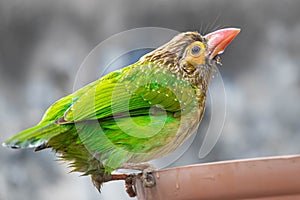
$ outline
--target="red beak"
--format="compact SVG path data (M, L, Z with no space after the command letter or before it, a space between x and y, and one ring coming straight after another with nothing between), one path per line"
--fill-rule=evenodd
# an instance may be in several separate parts
M204 36L205 40L206 38L208 48L209 56L212 59L219 54L222 54L227 46L228 46L235 37L239 34L240 30L241 29L235 28L227 28L225 29L217 30L217 31L210 33Z

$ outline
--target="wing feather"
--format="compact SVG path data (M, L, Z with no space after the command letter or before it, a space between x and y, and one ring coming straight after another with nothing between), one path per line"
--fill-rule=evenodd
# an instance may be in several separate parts
M121 116L129 116L131 112L140 110L139 114L149 114L149 108L154 106L157 107L162 108L168 112L176 112L180 111L192 102L194 108L197 103L195 96L195 87L188 82L178 78L171 73L164 69L151 64L146 65L135 65L135 64L121 70L119 74L112 79L108 79L97 83L78 98L64 114L64 120L68 122L76 122L80 121L102 119Z

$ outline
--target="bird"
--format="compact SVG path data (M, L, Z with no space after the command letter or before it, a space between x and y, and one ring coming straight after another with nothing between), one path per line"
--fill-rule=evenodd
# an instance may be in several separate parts
M205 110L206 95L209 85L217 66L221 64L219 55L223 53L225 49L240 32L240 28L225 28L203 35L196 31L183 32L178 34L167 43L144 55L135 63L110 73L74 92L58 100L47 109L41 120L37 125L22 131L5 141L2 145L13 149L26 148L33 148L36 152L48 148L53 149L61 159L68 162L73 171L91 176L92 182L99 192L103 183L116 179L113 171L132 164L146 163L153 159L160 158L172 152L176 149L197 130Z

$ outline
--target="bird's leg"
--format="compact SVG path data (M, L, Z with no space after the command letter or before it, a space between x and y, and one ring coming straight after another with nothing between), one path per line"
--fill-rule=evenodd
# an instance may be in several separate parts
M125 180L126 180L126 179L128 175L126 174L112 174L110 180L108 181L110 181Z
M124 174L112 174L111 177L111 181L118 180L123 180L125 181L125 185L127 194L131 197L135 197L136 195L135 188L134 188L136 177L136 175L134 174L128 174L130 175Z
M136 177L136 175L134 174L128 174L130 175L124 174L112 174L111 177L111 181L116 180L125 180L125 185L127 194L131 197L135 197L136 195L135 186L134 188Z
M112 174L104 176L102 175L104 174L98 175L100 174L93 174L91 177L94 185L98 190L100 192L101 187L103 183L111 181L124 180L125 182L126 191L130 197L135 197L136 195L135 188L134 188L136 176L135 174Z
M146 163L127 163L123 165L118 169L129 169L138 170L142 171L141 178L142 181L144 186L147 187L153 187L155 184L155 178L152 173L155 169L155 168L152 164Z
M126 191L130 197L135 197L136 195L135 189L134 187L136 179L136 177L140 177L145 187L153 187L155 184L155 179L152 173L155 169L153 165L146 163L141 163L137 164L133 163L127 163L117 169L129 169L142 171L142 173L140 174L109 174L105 175L101 174L93 174L91 175L92 181L95 186L98 190L100 193L100 189L103 183L111 181L124 180L125 182Z
M128 174L125 180L125 185L127 194L131 197L135 197L136 195L136 191L134 185L135 187L136 175L130 174L129 176Z

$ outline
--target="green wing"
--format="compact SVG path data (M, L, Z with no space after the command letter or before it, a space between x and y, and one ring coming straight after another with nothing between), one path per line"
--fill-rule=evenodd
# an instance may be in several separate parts
M39 124L41 124L54 121L64 116L65 112L80 98L84 95L85 97L87 93L98 85L107 84L105 83L113 82L114 78L120 76L121 71L117 71L109 74L105 76L100 79L93 82L87 85L73 93L65 97L64 97L57 101L48 108Z
M74 162L77 169L83 166L82 160L90 154L86 153L91 151L91 155L96 155L100 156L102 160L114 168L118 166L122 163L129 160L138 153L146 153L159 148L174 139L174 135L178 129L180 124L180 116L185 112L190 112L194 109L198 108L195 96L195 87L181 78L178 78L163 68L149 63L145 65L134 64L123 69L109 74L70 95L59 100L50 107L46 112L40 123L36 126L21 132L5 142L7 146L16 147L38 147L47 145L52 147L57 151L63 154L65 159L70 160L75 157L78 161ZM143 154L140 159L148 160ZM74 149L78 149L80 153L75 153ZM90 158L86 158L87 163Z
M75 102L83 95L91 89L98 85L102 82L108 82L118 76L119 76L120 72L116 71L105 76L100 79L93 82L76 91L76 92L60 99L48 108L43 117L41 121L35 126L28 129L22 131L5 141L3 145L14 148L29 148L42 146L46 144L49 139L67 131L72 127L69 125L65 125L63 126L55 123L56 120L64 116L64 114L70 107Z
M123 69L118 75L108 81L101 82L90 89L85 93L75 102L71 106L64 115L64 120L67 122L75 122L87 120L99 120L114 117L116 118L137 115L149 114L149 108L154 106L173 113L195 108L195 87L186 81L177 79L174 75L161 68L159 68L151 64L145 65L132 65ZM190 105L192 101L194 105Z
M173 141L175 136L179 129L180 125L180 117L183 112L189 113L198 108L195 96L196 91L194 86L188 82L178 78L165 70L151 64L143 65L137 65L135 64L121 70L113 79L108 79L97 84L86 92L72 104L70 108L64 113L63 123L70 123L75 125L81 142L92 155L97 155L107 165L113 168L119 167L121 163L131 160L143 162L149 160L149 152L159 151L161 147Z
M37 151L50 146L65 160L69 161L74 170L88 174L108 174L114 169L126 162L144 162L164 155L170 151L176 139L178 131L181 126L182 114L191 113L198 108L195 87L188 82L169 73L166 68L149 63L145 65L135 64L111 73L73 93L59 100L49 107L39 124L21 132L6 141L5 146L20 148L34 147ZM162 147L166 147L162 152Z

